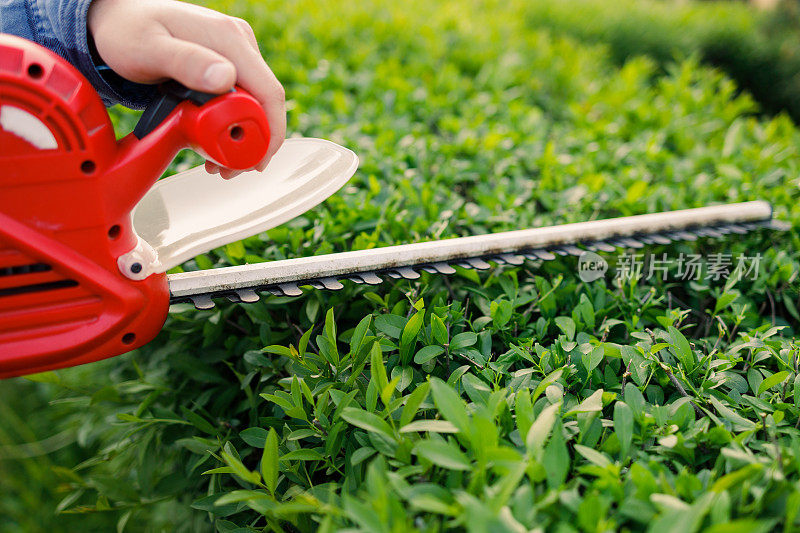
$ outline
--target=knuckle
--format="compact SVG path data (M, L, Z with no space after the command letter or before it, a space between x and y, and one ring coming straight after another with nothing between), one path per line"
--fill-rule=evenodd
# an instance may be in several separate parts
M278 82L272 92L274 100L278 103L282 105L285 103L286 95L284 87Z
M249 23L245 20L240 18L234 18L235 23L237 26L240 33L246 37L250 37L255 35L253 30Z
M238 31L238 26L232 17L223 15L215 19L215 24L217 31L224 32Z
M243 25L248 25L245 21L239 18L226 16L222 20L222 25L225 32L236 35L245 35Z

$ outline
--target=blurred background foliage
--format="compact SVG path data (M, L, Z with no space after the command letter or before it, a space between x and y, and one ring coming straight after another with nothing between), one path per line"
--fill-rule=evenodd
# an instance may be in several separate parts
M653 251L763 253L759 279L729 286L709 281L582 284L570 259L485 274L463 271L451 279L389 282L375 289L350 285L340 293L311 291L298 298L266 298L252 306L225 304L211 313L177 306L160 337L142 350L108 361L0 384L0 530L238 531L358 528L369 531L488 529L747 531L795 528L800 466L797 313L798 236L793 232L698 244L686 243ZM290 133L331 139L357 151L362 165L350 184L320 207L279 228L196 258L187 270L478 233L752 199L770 200L779 217L798 225L798 59L796 2L765 11L742 3L620 1L248 2L219 0L208 6L251 21L266 59L287 89ZM120 133L129 132L138 115L116 108L111 114ZM197 156L182 154L172 171L198 163ZM696 409L675 386L673 378L688 390Z

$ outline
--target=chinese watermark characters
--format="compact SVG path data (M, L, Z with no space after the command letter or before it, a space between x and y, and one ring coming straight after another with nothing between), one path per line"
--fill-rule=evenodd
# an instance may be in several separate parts
M617 256L613 277L619 280L626 281L636 279L658 279L662 280L675 279L683 281L724 281L735 275L739 280L746 279L753 280L757 278L762 257L760 253L752 256L743 254L719 253L711 253L706 255L681 253L676 256L670 256L666 253L656 254L634 253L625 252ZM605 276L609 269L609 263L596 253L588 251L579 256L578 270L579 278L587 283Z

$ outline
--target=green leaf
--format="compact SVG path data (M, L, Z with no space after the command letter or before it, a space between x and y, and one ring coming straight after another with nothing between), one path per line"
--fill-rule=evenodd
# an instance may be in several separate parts
M446 327L444 323L440 317L435 314L431 314L431 329L433 337L438 344L445 345L448 343L448 332Z
M450 433L454 433L458 432L458 428L450 422L445 420L418 420L405 425L400 430L401 433L418 432Z
M369 329L372 319L372 315L368 315L360 320L354 331L350 341L350 353L354 356L359 353L364 339Z
M185 419L198 429L210 435L217 435L217 430L208 421L198 414L190 410L184 406L181 406L181 411Z
M324 456L318 451L314 449L297 449L289 452L280 457L280 461L284 462L297 460L302 461L319 461L324 460Z
M246 254L246 250L242 241L236 241L225 245L225 251L228 256L233 259L243 259Z
M604 468L612 464L609 458L604 454L593 449L579 444L575 444L574 447L577 452L594 465Z
M355 407L346 407L342 413L341 417L351 424L367 431L380 433L394 440L393 431L386 421L374 414Z
M638 348L633 346L621 345L620 350L621 358L631 373L632 378L635 383L642 386L647 382L649 368L653 363L643 357Z
M545 377L537 386L531 398L531 402L534 404L541 394L545 392L546 388L558 380L564 372L564 368L558 368Z
M356 466L376 453L376 449L368 447L367 447L357 449L352 455L350 461L353 466Z
M620 457L625 458L628 454L632 440L634 422L632 409L625 403L621 401L617 401L614 406L613 419L614 430L620 443Z
M406 322L404 318L397 315L390 314L386 315L380 315L375 318L375 328L389 337L393 339L399 339Z
M269 499L268 495L262 492L251 490L236 490L219 497L214 503L215 506L222 506L234 503L237 503L254 499Z
M444 348L442 346L433 345L429 346L426 346L422 348L415 354L414 358L414 362L418 364L423 364L433 359L444 352Z
M461 382L469 398L476 404L487 404L488 401L491 394L491 390L487 384L483 380L468 372L463 375Z
M472 466L468 458L457 448L443 441L422 440L418 442L414 448L415 453L423 457L435 465L444 468L452 470L470 470Z
M703 530L703 533L767 533L775 531L776 519L764 520L759 520L751 518L743 518L729 521L724 523L714 524Z
M752 430L756 429L756 423L741 416L722 404L715 396L709 396L709 400L721 416L733 423L736 428L743 429Z
M435 404L444 417L458 428L458 430L465 433L468 432L470 422L464 402L456 392L451 387L441 380L437 378L431 378L430 382Z
M579 404L568 411L564 416L568 416L579 413L602 411L602 405L603 389L597 389L596 391Z
M592 370L598 366L602 361L604 357L604 350L603 346L597 346L592 349L589 353L581 355L581 361L584 367L587 371L587 373L591 374Z
M517 392L515 396L515 411L517 428L520 435L527 435L534 419L532 404L531 403L529 390L524 389Z
M757 395L761 396L760 395L771 388L784 382L788 378L790 373L787 371L782 371L771 375L765 378L761 383L758 388Z
M242 431L239 435L248 445L260 448L264 447L265 442L268 433L266 429L254 427L252 428L248 428Z
M572 318L564 316L560 316L553 319L558 327L566 336L568 340L573 340L575 335L576 327L575 323Z
M580 318L587 327L591 329L594 329L596 325L596 318L592 302L586 294L581 294L580 301L578 308Z
M729 489L750 478L760 474L764 467L761 463L752 463L740 469L723 476L720 478L712 485L711 490L718 493Z
M291 351L288 347L277 345L271 345L263 348L262 350L263 352L270 353L278 355L287 356L287 357L291 356Z
M374 342L370 352L370 368L371 378L376 384L379 391L383 391L386 387L388 383L388 380L385 367L383 361L383 355L378 342Z
M562 427L560 422L556 422L552 435L544 451L542 462L546 473L548 488L555 489L560 487L565 481L569 472L570 464L570 458L562 432Z
M529 452L535 456L539 454L548 438L555 422L558 411L561 406L560 404L552 404L545 407L530 427L526 437L526 446Z
M225 447L227 449L220 454L223 460L233 472L232 473L247 483L258 484L261 480L260 475L247 469L235 455L233 455L232 447L229 442Z
M318 299L311 297L306 300L305 309L306 315L310 322L313 323L315 322L320 308L320 303Z
M477 342L477 335L472 332L463 332L454 336L451 341L449 346L451 350L457 350L472 346Z
M333 308L330 308L326 314L325 322L323 332L328 345L328 349L331 357L331 361L334 365L338 365L339 357L337 343L336 325L334 315Z
M420 311L412 315L403 329L401 337L401 347L407 347L412 345L416 338L423 324L424 316L425 315L424 311Z
M513 306L511 302L505 299L491 301L490 308L490 316L496 328L501 328L508 323L512 316L513 310Z
M695 363L695 357L689 342L683 334L673 326L669 326L667 329L671 340L672 348L671 350L673 354L681 363L686 371L690 372L694 369Z
M714 310L714 314L718 313L722 310L728 307L738 296L738 294L733 292L725 292L717 299Z
M410 395L408 396L401 414L400 421L400 426L406 426L413 420L420 406L427 396L430 388L430 385L427 381L418 385Z
M795 408L800 408L800 373L795 378L794 383L794 387L793 400Z
M279 470L278 457L278 438L275 429L271 427L265 440L265 444L261 462L261 474L265 485L268 491L274 495L276 490Z

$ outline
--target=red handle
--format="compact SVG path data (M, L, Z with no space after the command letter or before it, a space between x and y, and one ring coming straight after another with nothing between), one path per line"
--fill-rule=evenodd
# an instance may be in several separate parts
M167 167L179 150L190 147L203 156L227 168L242 170L251 168L265 158L270 140L270 132L264 111L256 99L240 87L236 91L221 95L200 106L187 100L179 104L162 123L140 140L131 134L119 141L116 163L108 173L108 179L124 185L120 188L113 187L108 189L108 202L116 213L127 213L133 208Z
M228 168L247 169L264 159L271 138L265 115L258 101L241 89L213 98L200 105L187 101L180 102L157 126L140 140L131 134L117 143L112 125L100 99L85 78L59 56L31 42L0 33L0 378L91 362L123 353L149 342L162 327L169 305L169 293L165 274L155 274L136 282L121 274L116 260L137 246L129 215L179 150L190 147Z

